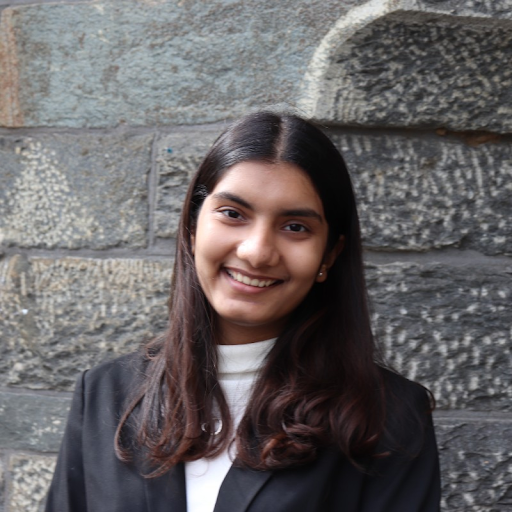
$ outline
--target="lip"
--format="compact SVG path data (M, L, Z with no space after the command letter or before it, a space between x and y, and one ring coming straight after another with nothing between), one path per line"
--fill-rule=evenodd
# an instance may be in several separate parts
M258 275L247 272L237 268L229 267L224 267L223 273L232 285L239 289L246 291L257 292L265 291L273 288L277 285L283 282L283 280L275 277L270 276ZM239 279L242 277L252 281L251 283L244 282Z

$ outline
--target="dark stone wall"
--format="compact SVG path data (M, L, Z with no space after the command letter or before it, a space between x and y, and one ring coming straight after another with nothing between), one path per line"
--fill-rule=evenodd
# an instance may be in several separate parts
M444 510L512 512L512 327L510 317L512 286L512 143L511 131L512 83L509 66L512 36L512 0L264 1L249 4L238 0L172 2L167 0L94 1L0 0L0 512L41 511L52 472L75 380L82 370L131 350L165 326L167 297L179 212L190 177L226 121L252 109L271 108L294 110L319 120L345 156L358 195L375 332L391 364L408 377L422 382L434 392L438 405L435 418L442 465Z

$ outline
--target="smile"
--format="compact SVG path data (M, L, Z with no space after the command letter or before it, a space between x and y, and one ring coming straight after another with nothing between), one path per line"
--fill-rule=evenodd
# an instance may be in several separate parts
M255 278L251 278L238 272L230 271L232 270L225 269L227 274L234 280L241 283L251 286L261 288L268 287L278 282L278 280L272 279L261 280Z

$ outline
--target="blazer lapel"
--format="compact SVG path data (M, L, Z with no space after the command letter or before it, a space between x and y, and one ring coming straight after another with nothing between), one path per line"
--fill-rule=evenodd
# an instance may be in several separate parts
M145 485L146 499L148 508L148 512L187 512L186 499L186 492L184 466L181 462L165 474L156 478L145 478Z
M245 512L256 495L267 481L273 475L272 471L258 471L237 467L233 465L228 472L220 488L214 512Z

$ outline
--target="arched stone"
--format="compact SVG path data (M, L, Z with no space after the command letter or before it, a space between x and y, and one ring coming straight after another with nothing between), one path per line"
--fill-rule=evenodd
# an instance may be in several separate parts
M320 44L310 62L303 85L300 106L308 115L324 122L345 125L430 128L445 127L454 130L483 130L504 133L510 132L512 127L512 68L506 64L512 60L512 10L484 11L481 7L446 10L446 2L418 2L406 0L377 1L373 0L353 9L339 20Z

